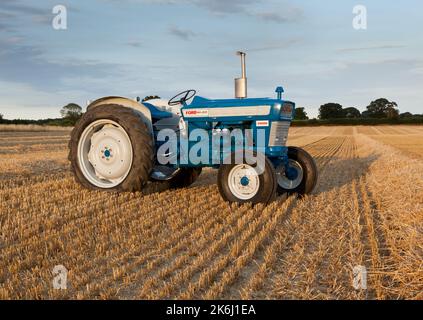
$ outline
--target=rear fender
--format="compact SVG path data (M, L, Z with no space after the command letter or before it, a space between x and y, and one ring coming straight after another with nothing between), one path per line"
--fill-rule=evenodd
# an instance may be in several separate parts
M123 107L130 108L136 111L139 115L143 121L148 127L153 136L153 130L151 112L146 106L128 98L112 96L106 97L96 100L90 104L87 108L87 110L97 107L101 107L102 105L111 104L121 105Z

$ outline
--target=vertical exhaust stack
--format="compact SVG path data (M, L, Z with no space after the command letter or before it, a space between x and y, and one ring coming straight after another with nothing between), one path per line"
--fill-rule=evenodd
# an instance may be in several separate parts
M236 78L235 81L235 98L241 99L246 98L247 98L247 85L246 70L246 66L245 61L246 53L239 51L237 53L241 58L241 62L242 74L241 78Z

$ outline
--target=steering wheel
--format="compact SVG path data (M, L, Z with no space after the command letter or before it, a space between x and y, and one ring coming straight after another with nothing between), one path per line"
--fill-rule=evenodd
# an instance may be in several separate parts
M196 90L194 90L190 89L192 90L187 90L180 93L175 96L169 100L168 104L169 106L173 106L186 103L188 101L193 98L196 94Z

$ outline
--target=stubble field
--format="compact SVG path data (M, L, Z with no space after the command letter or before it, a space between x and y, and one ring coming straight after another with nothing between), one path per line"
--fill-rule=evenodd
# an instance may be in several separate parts
M423 127L415 126L290 128L289 145L302 146L315 157L319 170L319 182L313 194L302 199L292 196L287 199L280 198L269 206L229 205L222 201L215 183L216 171L206 170L191 188L161 191L160 186L151 184L141 193L115 194L87 191L74 182L67 159L69 131L32 132L0 131L0 299L49 298L86 299L336 299L423 299ZM68 269L67 290L53 289L53 267L61 264ZM367 270L367 291L353 288L354 266L365 266Z

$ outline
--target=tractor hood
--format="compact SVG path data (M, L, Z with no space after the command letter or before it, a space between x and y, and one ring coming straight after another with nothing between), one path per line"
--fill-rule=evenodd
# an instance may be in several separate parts
M222 120L230 118L238 120L279 120L281 117L288 120L292 118L294 107L295 109L295 104L291 102L278 99L264 98L232 99L218 99L214 100L196 96L191 104L185 106L181 109L183 117L189 119L194 119L202 121L217 120Z
M210 108L217 107L226 107L247 106L271 106L277 103L282 104L283 102L282 100L267 98L258 98L236 99L207 99L203 97L197 96L193 99L192 103L185 107L190 108L199 108L206 107Z

